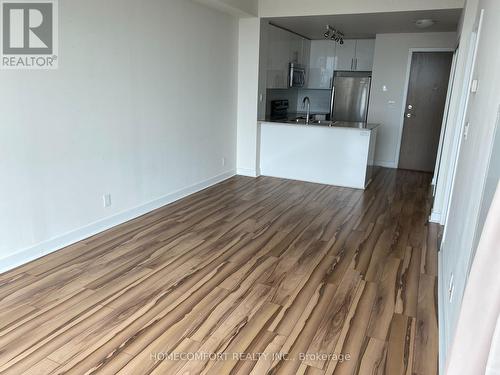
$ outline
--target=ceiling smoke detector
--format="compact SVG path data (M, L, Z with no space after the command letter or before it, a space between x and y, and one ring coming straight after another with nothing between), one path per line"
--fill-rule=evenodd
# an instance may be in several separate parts
M415 22L416 27L421 28L421 29L428 28L434 25L435 23L435 21L431 19L420 19Z

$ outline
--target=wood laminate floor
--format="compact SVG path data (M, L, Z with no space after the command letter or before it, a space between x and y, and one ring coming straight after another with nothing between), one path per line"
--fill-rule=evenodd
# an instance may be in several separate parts
M430 174L381 169L368 189L364 191L265 177L257 178L235 177L213 187L4 274L0 275L0 374L94 374L251 374L436 374L438 353L436 291L438 226L428 225Z

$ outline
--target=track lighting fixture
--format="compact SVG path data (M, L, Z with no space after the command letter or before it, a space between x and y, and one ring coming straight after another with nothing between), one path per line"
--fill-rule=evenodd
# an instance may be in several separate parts
M338 30L329 25L326 25L326 32L324 33L324 37L325 39L329 39L336 42L340 44L344 44L344 34Z

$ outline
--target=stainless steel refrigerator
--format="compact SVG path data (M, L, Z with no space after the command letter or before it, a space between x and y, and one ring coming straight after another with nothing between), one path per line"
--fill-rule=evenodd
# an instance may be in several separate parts
M367 122L369 98L371 85L371 72L343 72L336 72L334 76L333 86L331 100L331 105L330 118L332 121L353 122Z

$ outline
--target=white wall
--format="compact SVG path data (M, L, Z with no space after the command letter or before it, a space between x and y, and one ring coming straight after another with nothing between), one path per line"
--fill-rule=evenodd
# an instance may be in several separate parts
M259 73L258 96L259 99L258 104L258 111L257 118L260 120L265 119L266 115L269 110L267 106L269 99L267 96L267 74L269 54L269 37L271 26L267 20L261 19L260 24L260 34L259 57Z
M378 34L376 38L373 72L373 78L368 121L382 124L378 132L375 163L386 167L397 168L402 130L406 91L407 75L410 62L409 53L411 48L454 48L456 44L456 33L409 33L405 34ZM382 90L385 85L388 91Z
M237 19L190 1L180 0L106 0L59 1L60 37L60 68L55 71L0 71L0 249L0 271L79 239L233 174L236 160ZM112 193L112 207L104 209L102 202L103 193Z
M467 139L462 138L453 190L448 222L441 250L441 266L440 283L446 290L440 290L442 296L448 297L447 289L453 274L454 290L452 299L444 298L441 307L442 312L440 325L441 329L442 348L441 355L445 355L453 336L472 259L482 227L481 212L487 211L491 199L489 191L495 182L491 181L498 176L498 160L490 159L499 157L498 149L492 153L496 128L499 120L500 110L500 78L500 51L498 47L498 26L500 22L500 2L496 0L480 0L478 9L484 9L485 13L476 62L473 72L473 78L479 81L477 93L471 95L465 119L470 125ZM472 8L467 11L476 15L476 9ZM470 30L465 30L463 34L470 34ZM478 23L478 17L476 17L476 27Z
M238 93L237 136L237 171L239 175L258 176L258 130L257 123L258 109L259 71L260 19L256 18L241 18L239 22L238 65Z
M375 0L306 0L259 0L259 17L266 17L295 16L341 14L368 13L388 12L397 11L410 11L434 9L439 9L462 8L465 0Z

